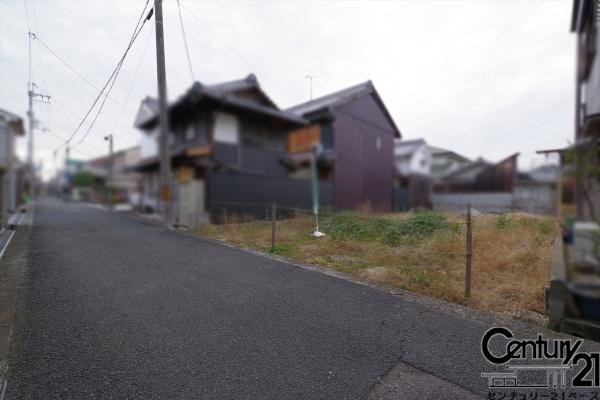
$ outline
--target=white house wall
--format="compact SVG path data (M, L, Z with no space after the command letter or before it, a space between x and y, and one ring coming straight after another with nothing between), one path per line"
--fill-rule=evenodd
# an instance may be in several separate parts
M427 145L424 145L414 152L412 157L410 161L410 173L429 176L430 175L432 158L431 154Z
M415 174L429 176L431 171L432 156L427 145L423 145L414 151L410 156L398 157L395 158L395 162L396 168L401 175L407 176Z
M140 159L144 159L150 157L158 155L158 138L159 128L158 126L150 132L142 134L142 138L140 144L140 151L139 155Z

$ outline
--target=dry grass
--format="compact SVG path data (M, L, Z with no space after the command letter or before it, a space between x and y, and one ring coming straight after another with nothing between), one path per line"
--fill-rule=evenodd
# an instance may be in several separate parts
M472 297L466 302L464 298L465 249L466 227L457 215L430 215L445 221L432 232L422 229L423 225L410 225L407 232L404 225L385 225L389 222L404 224L416 215L408 213L377 216L366 213L352 213L324 218L322 230L328 235L319 239L312 238L313 222L312 217L302 216L277 222L277 242L275 253L296 260L343 272L356 277L499 313L511 313L524 310L545 313L543 289L548 282L552 244L558 229L550 219L523 214L492 215L476 218L473 223L473 272ZM205 226L197 234L266 252L270 251L271 222L255 221Z

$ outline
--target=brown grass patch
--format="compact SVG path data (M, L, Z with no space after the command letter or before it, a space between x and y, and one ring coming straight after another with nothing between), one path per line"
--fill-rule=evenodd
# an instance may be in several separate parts
M401 224L411 220L415 215L410 213L381 215L365 212L348 214L337 220L335 215L324 221L323 229L328 236L318 239L312 238L313 222L311 217L301 216L277 222L277 244L274 253L299 261L337 270L362 279L394 286L431 296L499 313L511 313L524 310L545 313L543 291L548 282L551 251L557 228L552 220L520 213L479 217L473 220L473 278L471 299L464 300L464 286L466 227L459 216L448 214L441 217L445 221L442 228L437 228L432 232L420 230L421 226L412 227L407 231L401 229L397 232L385 225L385 221ZM270 251L271 225L266 221L254 221L205 226L199 230L198 234L266 252ZM351 225L355 221L360 221L360 225Z

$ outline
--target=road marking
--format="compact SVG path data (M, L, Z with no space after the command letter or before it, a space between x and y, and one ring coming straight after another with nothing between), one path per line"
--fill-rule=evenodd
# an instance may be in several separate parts
M1 259L3 255L11 241L13 237L16 232L15 231L11 231L10 233L10 237L9 238L6 242L6 243L0 252L0 259Z

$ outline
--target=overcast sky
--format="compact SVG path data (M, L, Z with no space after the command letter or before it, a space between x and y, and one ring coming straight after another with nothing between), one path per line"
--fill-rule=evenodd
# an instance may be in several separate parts
M309 99L309 84L306 75L317 75L312 86L316 97L371 79L406 139L425 138L429 144L445 147L473 158L480 156L496 161L518 151L522 154L521 166L527 168L544 160L534 156L536 150L564 146L573 137L574 69L574 37L569 31L571 1L347 1L319 2L315 1L223 2L180 0L196 80L207 83L242 78L253 71L269 95L283 108ZM104 84L125 48L145 1L56 0L0 0L0 107L25 117L27 106L28 25L59 56L98 88ZM141 99L147 95L157 96L153 20L147 23L127 58L110 96L127 108L108 100L90 135L72 153L72 158L91 158L108 152L103 136L114 131L116 149L139 144L140 133L131 126ZM35 131L35 159L43 161L46 176L54 169L53 151L73 132L98 92L57 60L46 48L33 41L33 80L52 97L51 104L35 103L35 115L50 131ZM169 99L177 98L192 82L186 59L176 1L164 1L167 78ZM18 154L25 156L25 140L20 140ZM60 152L56 162L63 162L64 152ZM74 142L87 130L81 129Z

